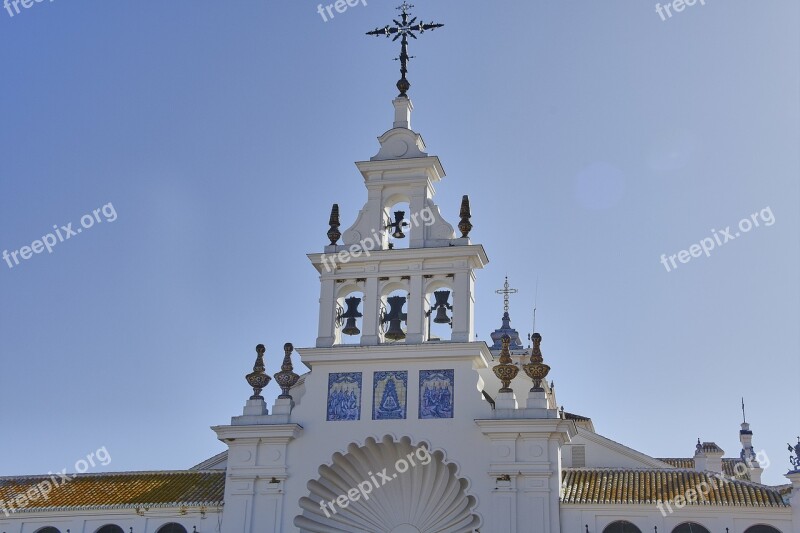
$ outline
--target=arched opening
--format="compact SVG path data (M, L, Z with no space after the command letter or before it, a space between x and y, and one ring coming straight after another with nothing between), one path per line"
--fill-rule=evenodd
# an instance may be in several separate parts
M381 342L394 343L405 341L407 332L408 304L409 294L407 288L397 288L393 290L391 285L386 290L390 291L381 300L379 322L381 326Z
M424 300L426 321L425 326L425 340L434 342L451 340L452 336L453 302L452 289L451 284L444 280L436 280L428 285L425 292L426 296Z
M62 533L56 528L51 526L47 526L43 528L38 530L37 529L35 533Z
M776 528L772 526L761 524L763 525L756 525L749 527L751 528L746 529L744 533L783 533Z
M99 529L94 533L125 533L123 529L119 526L111 524L106 524Z
M640 529L635 525L627 521L615 521L608 525L603 531L603 533L642 533Z
M188 533L187 529L183 526L177 523L169 523L164 525L157 530L157 533Z
M335 344L360 344L363 327L363 309L364 293L359 288L353 287L345 287L339 292L343 295L337 299L336 320L336 337Z
M403 199L392 203L388 203L384 211L384 226L387 236L387 247L390 249L405 249L409 248L410 238L411 233L414 229L412 221L409 204L407 200Z
M701 525L693 522L688 522L681 524L672 530L672 533L711 533L708 529Z
M308 482L309 495L298 500L302 513L295 517L294 524L303 533L322 531L333 533L349 533L353 531L382 531L424 533L435 531L453 533L472 533L481 526L480 518L472 512L477 503L475 498L468 493L469 481L459 477L456 464L447 462L442 451L430 452L430 446L425 443L413 445L407 436L397 440L387 435L380 442L368 437L363 447L353 443L349 445L346 453L334 453L331 464L318 468L319 477ZM358 498L348 494L354 488L358 491ZM354 486L353 480L364 480ZM382 472L386 478L379 476L375 472ZM339 499L336 495L348 495Z

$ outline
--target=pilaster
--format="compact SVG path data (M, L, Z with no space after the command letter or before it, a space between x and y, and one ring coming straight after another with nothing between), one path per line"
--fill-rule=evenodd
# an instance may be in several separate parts
M552 419L539 419L475 420L476 424L491 442L491 461L488 475L495 480L496 489L492 495L492 502L509 513L493 513L489 518L491 532L561 533L559 503L560 495L561 447L569 442L578 433L574 422L558 418Z
M423 278L421 274L417 274L410 276L410 284L408 308L407 319L407 326L406 343L411 344L417 344L424 342L424 331L426 318L424 312L424 301L425 295L423 292Z
M784 476L788 478L792 485L792 490L790 503L792 510L792 519L793 531L800 531L800 470L790 471Z
M225 490L225 508L223 512L221 533L261 533L265 531L280 531L284 506L284 487L288 474L288 444L302 433L302 427L296 424L273 424L275 425L218 426L212 428L220 440L229 446Z

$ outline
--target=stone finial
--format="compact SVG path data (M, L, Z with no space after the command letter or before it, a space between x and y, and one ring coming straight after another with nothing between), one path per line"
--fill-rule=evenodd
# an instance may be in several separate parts
M462 234L462 238L468 238L470 232L473 227L470 221L471 215L471 211L470 206L469 199L468 195L463 195L461 205L460 211L460 215L459 215L461 219L458 225L458 227Z
M493 372L502 383L502 388L498 391L501 393L514 391L510 388L511 381L517 376L519 369L513 362L510 355L509 346L512 339L507 335L503 335L501 340L502 344L502 348L499 360L499 364L493 367Z
M272 379L265 371L265 368L263 358L265 351L265 346L261 344L256 345L257 358L252 373L246 375L246 379L248 383L253 388L254 394L249 398L252 400L261 400L265 399L261 395L261 391L267 386Z
M331 245L336 245L336 244L341 236L341 232L339 230L340 225L339 212L339 206L335 202L332 206L329 222L330 228L327 233Z
M531 337L533 344L531 352L531 362L523 366L525 372L531 379L534 385L530 392L541 392L545 390L540 386L542 381L547 376L550 370L549 366L543 363L543 358L540 346L542 337L539 333L534 333Z
M293 372L293 366L291 360L291 354L293 350L293 345L287 342L284 346L284 350L285 354L281 368L281 372L276 373L274 377L276 381L282 389L282 394L277 398L284 399L292 399L292 397L289 393L290 389L296 384L299 379L299 375Z

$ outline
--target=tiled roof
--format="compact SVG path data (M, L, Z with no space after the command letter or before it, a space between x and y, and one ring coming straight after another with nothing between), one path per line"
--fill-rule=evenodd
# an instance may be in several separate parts
M744 474L740 475L736 470L736 465L745 463L739 458L722 458L722 471L726 476L733 477L740 479L750 480L749 469L739 468L740 471L744 471ZM695 459L693 458L658 458L657 460L667 463L676 468L692 470L696 468Z
M225 473L220 471L159 471L92 474L80 474L66 482L58 476L40 476L0 477L0 505L8 508L13 500L39 484L48 481L52 484L54 478L60 485L51 489L46 499L40 497L22 509L14 509L15 512L38 509L134 508L139 507L221 506L223 502L225 481Z
M561 501L566 504L655 504L661 502L674 502L677 496L686 496L688 490L708 487L709 491L705 499L687 505L714 505L760 507L787 507L779 491L773 488L741 480L721 480L709 473L674 469L646 470L576 468L563 471L563 484L564 493Z
M692 458L657 458L657 460L667 463L676 468L685 469L695 469L695 460Z
M698 451L702 450L702 452L707 453L725 453L716 443L712 442L703 442L699 447Z
M567 412L564 413L565 419L569 420L582 421L590 421L591 419L587 417Z

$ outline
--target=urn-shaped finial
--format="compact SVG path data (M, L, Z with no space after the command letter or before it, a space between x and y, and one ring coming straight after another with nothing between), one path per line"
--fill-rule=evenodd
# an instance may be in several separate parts
M545 390L541 387L541 383L549 373L550 367L543 363L543 358L540 347L542 336L538 333L534 333L531 337L533 344L530 363L523 366L525 373L531 378L533 385L531 392L541 392Z
M464 195L462 199L460 211L460 221L458 227L462 234L462 238L468 238L470 232L473 227L470 221L471 216L471 212L469 199L468 195Z
M272 378L265 372L265 368L263 358L265 351L265 346L262 344L258 344L256 348L257 356L255 364L251 373L246 375L246 379L248 383L253 389L254 393L250 398L252 400L261 400L265 399L261 395L262 390L268 385Z
M499 392L514 392L510 387L511 381L517 376L519 369L513 362L510 355L509 347L511 340L510 336L506 334L501 339L502 347L498 365L494 366L492 370L503 385Z
M290 389L296 384L299 379L299 375L293 372L293 366L291 360L291 354L293 350L293 345L287 342L284 346L284 350L285 354L281 368L281 372L276 373L274 376L276 381L282 389L282 394L278 397L281 399L292 399L292 397L289 393Z
M327 233L331 245L336 245L336 244L341 236L341 232L339 230L340 225L339 212L339 205L334 203L331 212L330 216L329 221L330 228Z

